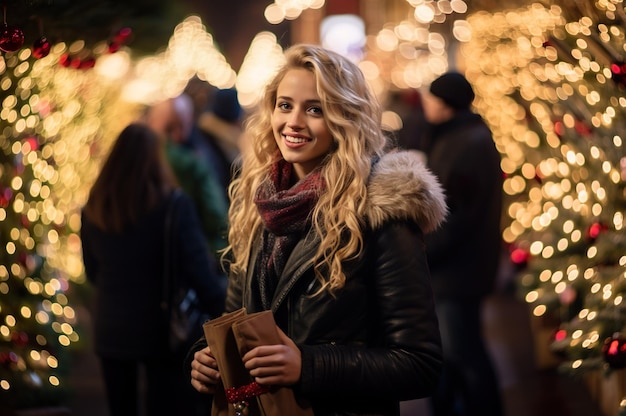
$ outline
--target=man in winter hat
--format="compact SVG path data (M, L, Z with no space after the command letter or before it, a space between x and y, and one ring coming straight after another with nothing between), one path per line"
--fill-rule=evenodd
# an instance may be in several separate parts
M458 72L448 72L435 79L423 97L424 116L430 127L426 148L427 165L440 180L446 192L449 214L445 222L437 231L426 236L428 258L442 337L444 356L444 372L439 389L432 398L433 414L451 416L462 415L499 416L503 414L497 375L482 336L481 314L484 300L493 290L501 251L501 235L500 224L502 200L502 173L500 167L500 155L495 146L491 131L481 117L470 109L476 94L465 76Z

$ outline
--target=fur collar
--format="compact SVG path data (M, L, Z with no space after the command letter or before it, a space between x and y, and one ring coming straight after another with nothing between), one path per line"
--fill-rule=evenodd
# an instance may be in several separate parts
M419 152L415 151L398 151L385 154L373 168L368 186L368 201L366 212L369 226L374 229L378 228L386 221L392 219L410 219L416 221L424 233L432 232L441 224L447 213L447 208L443 189L435 175L427 169Z

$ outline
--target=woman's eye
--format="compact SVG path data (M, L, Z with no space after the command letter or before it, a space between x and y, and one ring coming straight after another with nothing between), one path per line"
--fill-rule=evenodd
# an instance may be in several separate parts
M281 109L282 110L286 110L290 108L289 104L285 102L282 102L277 104L277 108Z
M309 108L309 110L310 112L316 115L322 115L323 113L321 107L313 107Z

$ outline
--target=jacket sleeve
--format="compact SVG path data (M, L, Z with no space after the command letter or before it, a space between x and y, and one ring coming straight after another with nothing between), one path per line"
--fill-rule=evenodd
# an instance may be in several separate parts
M321 345L301 345L302 357L302 374L300 387L305 395L345 400L374 397L396 400L407 400L429 396L438 384L442 363L441 343L422 234L418 227L403 223L387 224L371 241L364 255L373 257L366 270L361 269L362 279L372 279L375 306L378 310L372 323L373 340L366 345L361 344L339 345L333 343Z
M225 308L225 313L231 312L240 308L242 303L241 292L242 287L240 281L232 276L228 279L227 288L227 296ZM195 352L207 347L208 344L203 334L191 347L184 360L183 367L185 371L190 371Z
M81 220L82 224L80 232L82 255L86 278L93 284L97 283L96 275L98 274L99 268L98 262L90 245L91 241L90 236L90 230L85 214L81 212Z
M219 266L212 254L202 231L196 210L191 200L187 195L182 194L176 214L175 226L173 232L175 250L177 254L175 267L186 280L189 285L195 289L202 304L213 317L223 314L226 289L226 276L220 271Z

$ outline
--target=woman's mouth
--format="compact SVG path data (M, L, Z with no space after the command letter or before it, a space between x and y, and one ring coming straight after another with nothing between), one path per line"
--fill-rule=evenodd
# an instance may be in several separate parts
M301 144L312 141L312 139L306 137L298 136L283 135L283 136L288 143L297 144Z

